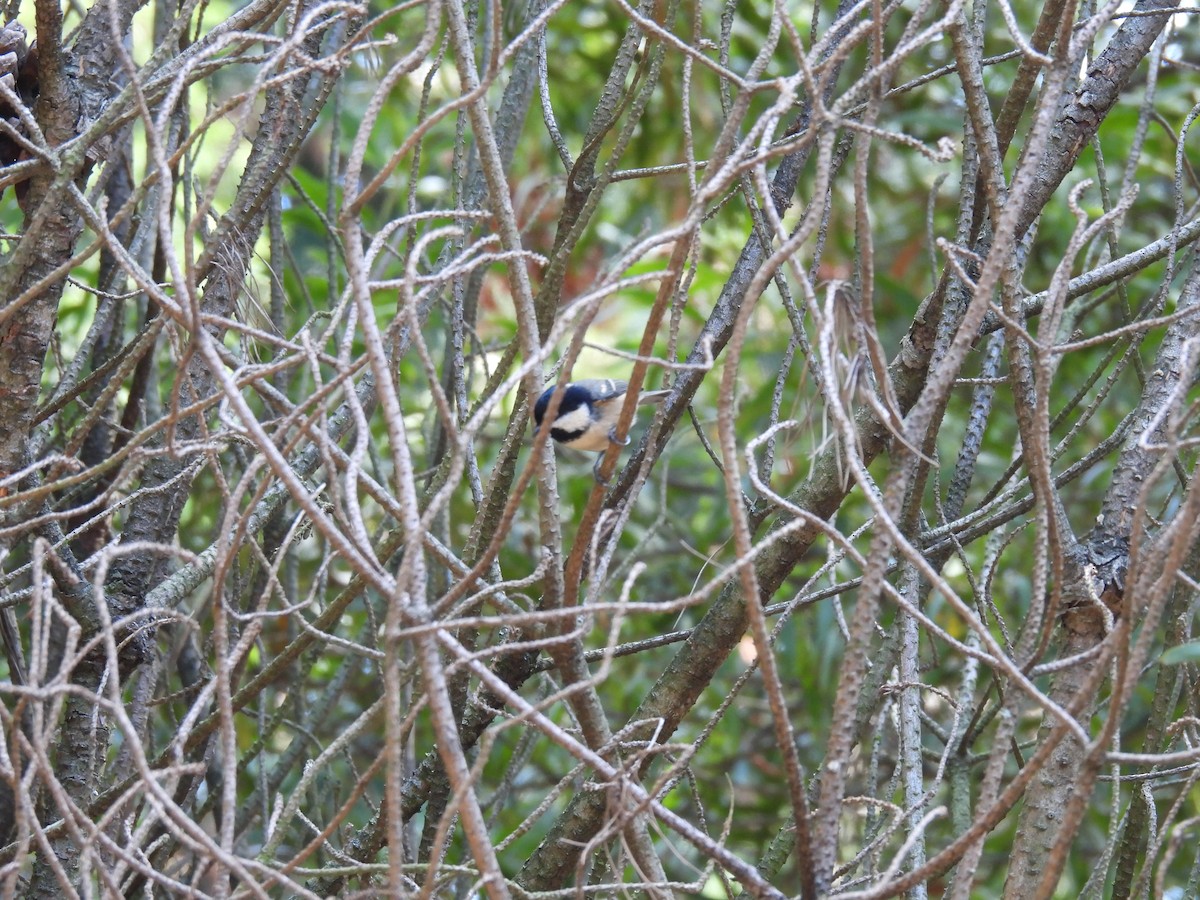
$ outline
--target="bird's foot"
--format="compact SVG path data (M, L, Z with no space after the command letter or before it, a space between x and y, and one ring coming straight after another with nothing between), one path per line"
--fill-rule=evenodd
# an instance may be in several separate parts
M616 435L616 428L614 425L609 431L608 437L611 442L622 447L628 446L631 442L631 438L627 435L624 439L619 440Z
M607 485L610 479L602 477L600 469L605 455L601 452L597 457L593 467L593 473L595 481L602 485Z

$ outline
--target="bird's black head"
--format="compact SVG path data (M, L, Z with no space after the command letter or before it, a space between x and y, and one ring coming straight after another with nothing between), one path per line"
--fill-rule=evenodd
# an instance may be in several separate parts
M565 387L558 411L559 418L587 404L588 394L587 390L571 382ZM547 408L554 393L555 387L551 386L544 391L534 405L534 416L536 425L540 427Z

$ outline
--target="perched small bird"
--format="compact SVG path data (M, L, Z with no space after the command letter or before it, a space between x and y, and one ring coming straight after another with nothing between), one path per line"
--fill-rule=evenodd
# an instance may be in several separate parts
M627 390L627 382L608 379L589 379L568 383L562 390L562 398L550 431L551 437L564 446L574 449L597 452L604 452L610 443L617 443L615 429ZM534 418L538 428L541 424L556 388L552 386L544 391L534 405ZM638 398L638 404L659 403L670 392L662 390L641 393Z

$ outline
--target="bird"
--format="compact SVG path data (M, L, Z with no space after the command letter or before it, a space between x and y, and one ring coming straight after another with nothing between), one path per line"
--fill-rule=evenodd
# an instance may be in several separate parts
M566 384L561 390L562 397L549 434L559 444L574 449L603 453L610 443L628 444L629 440L617 441L615 429L624 401L628 386L626 381L608 379L587 379ZM536 425L539 429L557 387L552 385L543 392L535 403L533 412ZM641 392L638 398L638 404L657 403L666 397L669 390Z

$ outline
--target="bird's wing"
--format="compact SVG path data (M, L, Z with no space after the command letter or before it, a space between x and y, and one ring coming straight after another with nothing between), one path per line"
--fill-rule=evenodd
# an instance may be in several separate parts
M621 396L627 391L627 381L607 379L588 379L575 382L575 384L588 390L596 400L601 402L611 400Z

